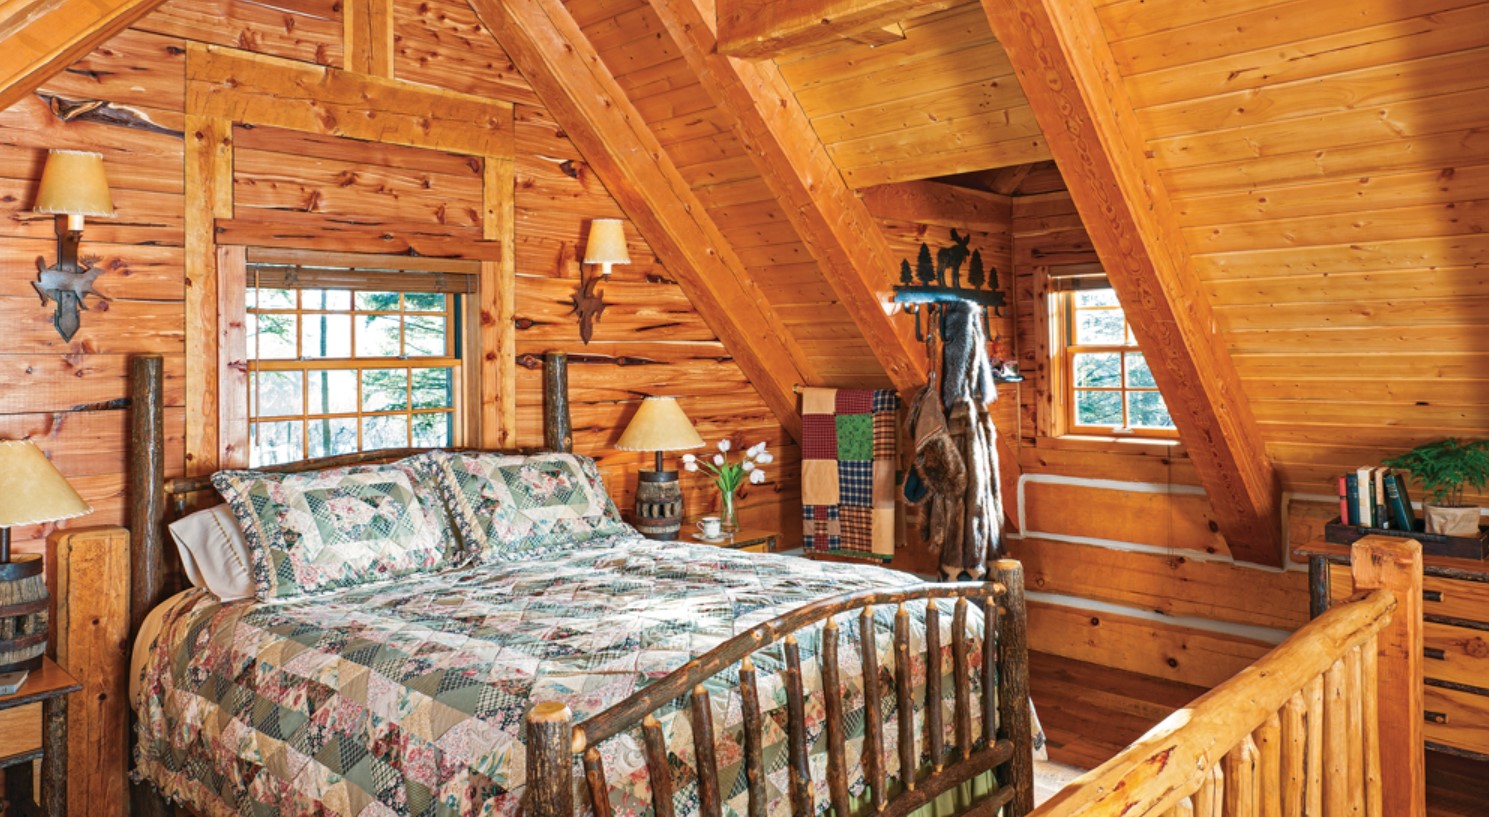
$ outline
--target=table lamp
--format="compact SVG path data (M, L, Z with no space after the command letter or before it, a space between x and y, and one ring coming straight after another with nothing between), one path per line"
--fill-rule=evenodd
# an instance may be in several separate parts
M655 451L655 469L640 471L634 517L634 525L647 538L670 541L678 538L683 514L683 499L678 480L678 472L665 470L662 452L700 448L705 444L674 397L665 396L646 397L616 445L622 451Z
M12 558L10 528L71 518L91 512L91 507L74 490L40 449L29 441L0 441L0 673L34 669L40 666L47 642L49 598L45 582L43 558L38 554L19 554Z

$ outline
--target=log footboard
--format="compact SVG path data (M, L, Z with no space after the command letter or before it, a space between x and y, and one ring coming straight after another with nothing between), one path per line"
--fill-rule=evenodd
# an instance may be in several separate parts
M576 724L568 707L560 702L539 703L529 711L527 726L527 812L530 817L572 817L576 812L576 766L583 768L583 795L596 817L611 817L610 789L598 746L623 732L640 731L655 816L674 817L671 765L657 713L682 698L694 739L694 768L701 817L720 817L722 807L712 712L704 682L737 667L742 718L741 741L748 817L764 817L767 801L762 753L763 723L753 655L778 643L784 655L788 795L794 816L809 817L816 812L808 750L806 705L797 633L821 625L824 636L818 662L824 696L822 707L829 803L838 817L855 817L850 803L838 647L839 621L857 613L865 701L882 701L881 672L874 644L874 607L898 605L893 630L895 730L885 730L880 706L864 706L864 814L904 817L959 785L994 770L998 784L978 801L964 804L958 814L1022 816L1032 808L1032 731L1028 698L1027 639L1021 564L1002 560L992 582L929 584L902 589L861 591L811 603L741 633L610 708ZM912 653L909 618L904 603L927 601L925 725L914 726L910 666L921 657ZM942 649L936 600L954 600L950 646L953 663L953 745L946 745L940 721ZM977 675L983 726L974 739L971 674L966 661L977 646L983 658ZM911 769L891 787L882 763L885 741L892 738L901 769ZM983 644L977 645L966 623L972 614L983 616Z

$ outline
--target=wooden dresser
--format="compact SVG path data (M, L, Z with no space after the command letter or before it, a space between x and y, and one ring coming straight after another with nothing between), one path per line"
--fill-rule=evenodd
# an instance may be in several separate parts
M1424 621L1424 730L1427 748L1489 761L1489 562L1423 555ZM1295 554L1310 558L1310 612L1316 617L1333 601L1347 598L1353 591L1350 576L1348 546L1331 544L1319 540L1295 549Z

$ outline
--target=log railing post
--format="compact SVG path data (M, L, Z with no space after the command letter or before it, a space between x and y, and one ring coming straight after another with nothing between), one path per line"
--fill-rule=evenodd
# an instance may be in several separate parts
M528 804L527 814L531 817L573 817L573 745L574 731L571 710L561 702L549 701L537 704L529 712L527 720L527 742L526 753Z
M1028 636L1022 565L1019 561L1005 559L996 562L994 579L1007 589L1002 599L1003 613L999 618L997 638L997 669L999 693L1000 736L1013 742L1015 751L1008 765L1008 778L1004 783L1014 788L1014 797L1008 813L1014 817L1020 817L1033 811L1032 719L1029 707ZM996 604L997 600L989 598L987 604Z
M1377 709L1379 735L1391 736L1380 744L1382 813L1402 817L1423 817L1425 813L1425 762L1423 737L1422 638L1422 563L1420 543L1401 537L1368 536L1353 543L1351 559L1355 591L1384 589L1395 595L1397 606L1390 622L1377 636L1378 658L1376 667L1378 676Z

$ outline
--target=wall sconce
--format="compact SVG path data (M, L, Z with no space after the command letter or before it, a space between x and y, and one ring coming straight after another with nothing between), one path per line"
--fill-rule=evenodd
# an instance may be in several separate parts
M50 300L56 303L54 325L64 340L70 340L79 328L79 310L87 308L83 298L90 294L104 300L110 299L93 289L93 283L104 269L91 267L91 259L79 260L78 253L85 216L113 217L115 213L104 170L102 153L54 149L49 152L33 211L44 214L66 215L65 219L57 219L58 261L48 268L40 256L37 260L39 278L33 285L41 297L44 307Z
M573 312L580 317L580 337L586 345L592 338L593 324L604 310L603 294L595 289L601 278L610 276L614 264L631 264L626 244L622 219L595 219L591 223L583 264L601 264L601 276L586 276L581 265L581 283L572 298Z

